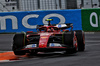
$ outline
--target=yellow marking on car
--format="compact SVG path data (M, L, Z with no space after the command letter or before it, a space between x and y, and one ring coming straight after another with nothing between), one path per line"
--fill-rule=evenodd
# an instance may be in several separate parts
M48 38L46 37L40 37L43 38Z

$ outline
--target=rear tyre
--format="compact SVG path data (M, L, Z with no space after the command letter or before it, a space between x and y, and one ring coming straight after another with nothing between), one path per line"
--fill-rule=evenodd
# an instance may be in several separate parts
M15 34L14 38L13 39L13 44L12 49L15 55L25 55L25 51L20 50L26 45L26 42L27 44L25 34Z
M76 53L77 51L77 46L74 45L75 41L77 44L77 40L73 40L75 39L74 31L69 31L71 32L64 32L63 37L63 43L67 45L67 46L71 48L72 49L67 49L66 52L68 54Z
M76 34L78 43L78 51L84 51L85 49L85 39L84 32L80 30L79 30L75 32L77 33Z

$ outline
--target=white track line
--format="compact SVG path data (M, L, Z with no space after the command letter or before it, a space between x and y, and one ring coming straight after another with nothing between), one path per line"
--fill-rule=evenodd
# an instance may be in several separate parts
M0 60L1 64L3 62L11 62L13 61L7 60Z

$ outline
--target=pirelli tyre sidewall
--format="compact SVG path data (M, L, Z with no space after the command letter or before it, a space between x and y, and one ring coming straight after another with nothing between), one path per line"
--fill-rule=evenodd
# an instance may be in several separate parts
M77 30L76 33L77 39L78 43L77 41L78 45L78 51L84 51L85 49L85 35L83 31L81 30Z
M72 49L68 49L67 48L66 53L76 53L78 49L77 48L77 40L75 32L76 33L75 31L70 31L68 32L64 32L63 35L63 43L70 47ZM76 44L76 45L75 46L75 44Z
M21 33L22 34L15 34L13 39L13 43L12 50L14 51L15 55L24 55L26 53L20 49L23 48L27 43L25 34Z

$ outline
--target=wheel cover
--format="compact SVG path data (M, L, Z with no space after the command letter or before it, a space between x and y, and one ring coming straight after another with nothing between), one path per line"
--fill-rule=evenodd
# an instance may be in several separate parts
M75 32L74 31L73 43L76 50L77 51L78 51L78 47L77 38L75 34L77 33Z

